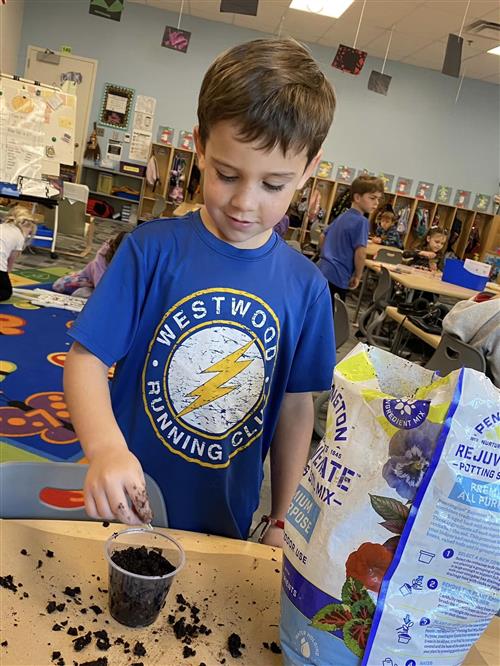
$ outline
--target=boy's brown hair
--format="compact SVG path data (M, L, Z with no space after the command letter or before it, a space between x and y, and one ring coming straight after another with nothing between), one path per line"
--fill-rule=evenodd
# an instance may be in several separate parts
M394 223L396 218L393 212L389 211L386 210L381 213L379 219L381 221L384 219L390 220L392 224L393 223Z
M359 194L361 196L368 193L374 193L379 192L384 195L384 181L379 177L368 175L360 175L351 183L351 198L353 198L355 194Z
M258 39L232 48L220 55L209 68L203 80L198 100L198 120L201 143L205 146L211 127L221 120L233 121L238 127L238 138L244 142L256 142L259 148L268 151L279 145L284 155L290 150L300 153L306 149L308 163L314 158L320 149L332 122L336 102L333 88L307 49L294 39Z

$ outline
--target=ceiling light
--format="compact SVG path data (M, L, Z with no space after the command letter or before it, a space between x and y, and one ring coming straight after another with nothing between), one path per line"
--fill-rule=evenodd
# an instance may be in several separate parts
M290 8L334 18L338 18L347 10L349 6L353 4L354 0L291 0Z
M500 56L500 45L496 47L487 51L487 53L488 53Z

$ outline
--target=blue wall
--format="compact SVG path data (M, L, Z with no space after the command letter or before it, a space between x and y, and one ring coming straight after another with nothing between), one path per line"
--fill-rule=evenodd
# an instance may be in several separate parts
M394 77L387 97L367 91L367 80L372 69L381 70L380 59L369 59L358 78L330 68L334 50L313 45L312 51L337 90L338 108L334 124L325 144L324 157L336 163L409 177L486 193L496 193L500 178L500 86L465 78L457 104L455 99L459 81L434 71L389 61L385 72ZM67 0L58 3L42 0L26 0L17 74L24 74L26 47L30 44L58 50L62 44L70 44L75 55L91 57L99 61L92 115L93 120L97 119L104 83L108 82L134 88L137 93L157 97L156 124L173 126L176 130L189 129L195 124L197 94L205 69L219 52L237 43L264 36L257 32L189 16L183 16L181 27L192 32L188 54L181 54L160 46L165 25L177 25L177 15L142 5L127 3L120 22L102 19L88 14L88 0Z

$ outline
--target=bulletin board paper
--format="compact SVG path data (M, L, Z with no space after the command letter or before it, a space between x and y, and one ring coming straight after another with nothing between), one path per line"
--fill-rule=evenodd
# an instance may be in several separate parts
M42 173L59 174L59 164L74 164L74 141L76 117L76 96L53 88L15 80L2 76L0 80L0 181L15 183L20 175L40 179Z

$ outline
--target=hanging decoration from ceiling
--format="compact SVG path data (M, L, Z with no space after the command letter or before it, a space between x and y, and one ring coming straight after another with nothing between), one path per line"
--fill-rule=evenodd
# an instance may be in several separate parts
M373 70L370 75L368 83L368 89L373 92L383 95L387 95L389 87L392 80L391 76L384 74L386 64L394 30L392 26L390 33L388 42L382 67L380 72Z
M257 16L258 6L259 0L221 0L220 5L220 13L232 13L251 16Z
M167 25L165 28L163 38L161 44L164 47L183 53L187 52L191 36L191 32L180 29L180 28L184 5L184 0L182 0L179 15L177 27Z
M448 39L442 70L443 74L457 78L460 76L460 71L462 59L463 38L462 34L466 18L470 4L470 0L468 0L463 19L459 35L451 33L448 35Z
M89 11L90 14L120 22L124 4L124 0L90 0Z
M354 42L352 47L340 44L334 59L332 63L332 67L336 68L346 73L357 75L361 72L367 57L367 52L360 50L356 48L358 38L362 20L366 4L366 0L364 0L362 7Z

